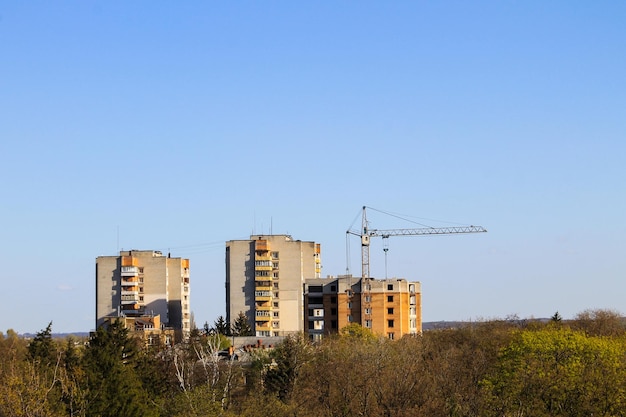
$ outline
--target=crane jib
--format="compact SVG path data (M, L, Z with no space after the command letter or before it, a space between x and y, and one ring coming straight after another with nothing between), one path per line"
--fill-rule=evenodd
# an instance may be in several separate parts
M459 226L457 227L427 228L407 229L389 229L383 230L375 229L371 229L367 232L370 237L377 237L404 236L427 235L451 234L474 233L487 232L487 230L480 226Z

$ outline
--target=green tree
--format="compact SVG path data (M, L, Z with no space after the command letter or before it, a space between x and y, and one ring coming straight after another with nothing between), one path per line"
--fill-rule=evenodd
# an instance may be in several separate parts
M551 317L551 321L555 323L560 323L562 321L562 317L558 311L556 311L554 315Z
M28 344L28 355L30 359L43 366L48 366L57 362L57 353L55 345L52 339L52 322L49 322L48 326L43 330L37 333L33 340Z
M249 336L253 335L252 330L248 321L246 314L242 311L240 311L232 326L232 334L235 336Z
M304 338L303 334L297 334L288 336L270 352L269 357L271 364L266 371L264 379L264 385L267 391L276 395L282 402L288 402L300 375L302 367L312 359L312 349L308 341Z
M213 329L219 334L227 336L231 336L231 331L230 327L223 316L221 315L215 320Z
M513 341L501 354L496 372L483 383L488 395L488 406L483 415L581 416L600 415L605 416L622 415L626 405L626 365L623 353L626 346L623 339L600 337L587 337L584 333L564 328L549 328L540 330L519 332Z
M141 380L135 370L139 352L138 341L129 336L121 321L114 321L106 329L102 327L98 328L94 336L90 339L83 358L83 367L86 373L87 397L86 416L110 417L117 416L148 416L157 414L154 406L142 384Z
M371 342L376 340L377 336L369 329L364 327L357 323L351 323L343 327L340 331L340 336L345 337Z
M63 365L60 370L61 400L65 405L67 414L71 417L84 415L86 392L84 388L84 373L81 366L81 354L77 346L79 342L74 337L70 336L66 339L65 349L63 353Z

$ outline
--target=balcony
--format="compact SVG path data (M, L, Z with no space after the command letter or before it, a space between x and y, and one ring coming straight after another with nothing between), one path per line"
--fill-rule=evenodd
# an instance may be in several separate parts
M264 315L258 313L266 313L266 312L261 311L257 311L255 320L258 322L263 322L270 321L271 319L271 315L267 312L269 314Z
M271 261L272 258L271 257L269 251L268 253L264 253L260 254L258 252L255 256L255 261Z
M257 321L255 324L256 331L257 330L270 330L271 328L269 321L267 322L261 322Z
M139 268L135 266L122 266L121 269L121 276L123 277L127 277L138 276L139 272Z
M268 241L266 240L256 240L255 243L255 251L268 251L269 249Z
M138 262L138 259L131 256L122 256L121 262L121 266L123 267L128 266L137 266Z
M121 280L121 286L137 286L138 282L138 279L123 279L125 280Z
M137 294L133 294L131 295L122 295L121 303L122 305L133 304L137 304L139 301L139 295Z
M123 296L128 295L138 295L138 291L139 291L138 287L124 287L125 288L121 291L121 295Z

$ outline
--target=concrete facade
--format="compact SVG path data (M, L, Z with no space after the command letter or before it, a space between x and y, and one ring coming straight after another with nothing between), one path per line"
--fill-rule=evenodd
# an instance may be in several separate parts
M251 328L257 337L282 336L303 331L303 286L306 278L315 278L320 276L320 245L314 242L295 240L290 235L252 235L249 240L234 240L226 242L226 294L227 322L232 324L240 312L246 314Z
M96 327L102 326L113 317L139 317L160 316L162 327L174 329L177 340L188 337L191 325L190 306L189 259L165 257L160 251L133 250L120 252L119 256L101 256L96 258Z
M324 335L335 333L350 323L357 323L376 334L395 339L408 335L422 333L421 304L421 283L396 278L379 280L371 278L364 279L350 276L340 276L321 279L307 279L304 288L305 310L307 314L305 322L305 331L312 340L319 340Z

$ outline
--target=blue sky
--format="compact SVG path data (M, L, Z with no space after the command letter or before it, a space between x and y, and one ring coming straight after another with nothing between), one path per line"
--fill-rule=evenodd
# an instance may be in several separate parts
M625 311L626 175L626 3L616 1L274 2L27 2L0 2L0 203L3 301L0 305L0 331L36 332L52 321L55 332L87 331L94 327L95 258L125 249L157 249L191 259L192 307L198 326L224 313L224 243L256 233L283 233L322 244L323 275L360 274L359 241L352 238L347 262L345 233L364 204L430 225L474 224L486 227L490 233L464 236L390 238L386 272L381 239L372 240L370 274L422 281L424 321L484 319L509 316L548 317L558 310L567 319L590 307ZM372 210L369 217L373 228L413 227Z

